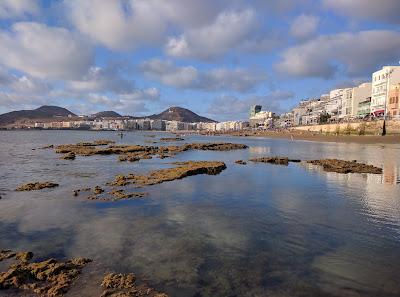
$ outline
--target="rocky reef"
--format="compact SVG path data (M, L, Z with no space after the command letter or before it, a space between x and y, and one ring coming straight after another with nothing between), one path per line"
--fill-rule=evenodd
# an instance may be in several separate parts
M141 186L146 186L158 184L169 181L185 178L185 177L199 174L203 174L214 175L219 174L222 170L226 169L225 163L217 161L189 161L185 162L179 162L171 163L178 166L171 168L156 170L151 172L147 175L137 175L131 174L126 176L122 175L118 175L110 185L115 186L124 186L130 184L135 184Z
M70 160L74 160L76 158L76 154L73 152L69 152L65 154L59 159Z
M267 163L271 164L288 166L289 162L301 162L301 160L293 159L289 159L288 157L284 157L277 156L273 157L264 157L254 158L250 159L250 161L255 162Z
M33 255L33 254L29 252L27 253L14 253L17 261L19 262L11 264L6 272L0 272L0 289L17 289L36 294L40 296L60 296L66 293L73 282L81 272L85 265L91 261L90 259L80 258L75 258L64 262L53 259L49 259L44 261L30 263L28 262ZM18 255L23 255L23 258L18 258ZM10 250L6 252L10 254Z
M315 165L322 166L323 170L327 172L333 172L346 174L351 173L360 173L381 174L383 172L382 168L376 167L375 166L362 163L358 163L357 161L349 161L334 159L323 159L321 160L311 160L306 162Z
M104 145L115 144L115 141L103 139L99 139L101 140L96 140L92 143L95 145L101 146Z
M136 284L136 279L135 275L131 273L127 274L122 274L110 273L104 276L101 286L105 289L101 296L102 297L139 297L143 296L154 297L168 297L168 295L164 293L160 293L156 291L152 288L145 284Z
M33 256L33 253L31 252L14 252L10 250L4 250L0 251L0 261L13 258L17 260L25 262L30 260Z
M184 139L180 137L172 137L168 138L160 138L160 141L169 142L180 141L184 141Z
M58 187L59 185L59 184L51 182L33 182L31 183L23 184L16 189L16 191L27 191L40 190L46 188L51 188Z
M15 290L11 294L32 296L32 295L52 297L65 295L74 285L78 286L76 281L81 274L84 273L83 268L93 260L79 257L64 261L60 261L52 258L36 262L29 262L33 256L33 252L14 252L10 250L0 251L0 261L7 259L13 259L12 263L6 269L6 271L0 272L0 290ZM136 276L132 273L125 274L107 273L103 278L102 282L96 283L96 286L101 286L103 290L101 296L118 297L139 297L143 296L154 297L168 297L168 295L157 291L145 283L138 281Z
M158 156L162 158L170 157L178 153L190 150L202 150L225 151L249 148L246 145L233 143L197 143L185 144L181 146L159 146L127 145L110 145L104 148L98 148L95 143L79 143L77 144L70 144L60 145L55 148L55 152L62 154L72 153L83 156L100 155L121 155L119 158L120 161L127 161L134 162L143 159L148 159L154 156Z

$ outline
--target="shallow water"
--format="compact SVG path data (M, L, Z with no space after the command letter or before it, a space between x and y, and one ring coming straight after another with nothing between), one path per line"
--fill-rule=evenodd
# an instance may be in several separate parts
M111 139L122 143L151 145L147 141L156 141L167 134L127 132L122 140L114 132L65 131L0 131L0 249L33 250L38 260L49 257L66 258L78 256L93 258L103 271L135 272L158 289L177 296L399 296L400 242L400 145L369 145L324 143L257 138L185 136L186 142L234 142L248 144L250 149L226 152L190 151L179 154L173 159L162 159L155 158L134 163L117 162L117 156L102 156L80 157L73 161L60 160L53 150L32 149L51 144L73 143L98 139ZM148 198L115 202L90 201L72 196L73 189L101 185L113 179L116 174L144 172L166 166L177 160L219 160L227 163L227 169L217 176L199 175L150 187L144 190L150 193ZM283 166L260 164L236 165L235 160L268 155L279 155L302 159L338 158L348 160L356 160L385 168L383 175L325 173L320 168L302 163ZM15 192L16 186L22 183L47 180L58 182L61 187L41 191ZM87 285L77 283L78 287L71 290L69 296L99 296L98 292ZM0 291L0 297L10 292Z

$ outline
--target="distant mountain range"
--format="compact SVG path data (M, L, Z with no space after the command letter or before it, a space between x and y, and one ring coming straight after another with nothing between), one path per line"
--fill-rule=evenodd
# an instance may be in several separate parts
M26 110L14 111L3 114L0 115L0 127L18 122L37 120L53 120L58 118L77 117L77 115L64 108L56 106L42 106L33 110ZM157 119L162 120L186 122L217 122L213 120L199 115L187 109L179 107L171 107L161 113L143 117L132 117L135 118L149 118L155 120ZM94 118L109 117L116 118L123 117L115 111L103 111L92 115L90 117Z
M158 114L154 114L150 116L146 117L146 118L163 120L174 121L186 122L190 123L199 122L217 122L213 120L205 117L200 116L190 110L184 108L178 107L171 107L166 110Z
M26 110L14 111L3 114L0 115L0 125L5 125L14 123L20 121L27 120L46 119L50 119L60 117L76 116L77 115L64 108L56 106L42 106L38 108L33 110Z
M89 117L98 118L103 118L107 117L114 118L122 117L123 116L118 113L114 111L101 111L103 112L99 112L92 115Z

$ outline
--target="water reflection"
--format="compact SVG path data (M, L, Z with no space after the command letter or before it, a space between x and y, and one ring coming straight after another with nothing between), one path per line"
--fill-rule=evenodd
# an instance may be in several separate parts
M40 257L67 257L80 256L93 258L107 269L124 272L133 271L147 279L159 289L164 290L173 296L398 296L400 289L397 278L400 267L400 190L397 183L400 160L398 146L375 146L345 145L244 138L187 136L187 141L229 141L249 144L250 150L226 152L187 152L177 155L176 160L223 160L229 167L218 176L199 175L149 188L150 196L145 199L112 203L87 201L72 196L72 189L106 183L116 174L145 171L167 165L171 160L154 159L132 164L117 162L116 156L78 158L76 163L61 161L52 151L30 150L34 146L116 137L111 133L70 132L46 133L26 132L20 138L1 131L2 140L0 154L2 188L5 195L0 202L0 248L25 249L31 250ZM339 174L323 172L320 168L305 163L280 166L250 163L246 166L234 165L236 159L247 160L253 156L274 154L303 159L331 158L354 159L384 167L384 175ZM60 181L60 188L30 193L19 193L12 191L18 183L41 178ZM144 143L147 134L126 133L123 141L129 143Z

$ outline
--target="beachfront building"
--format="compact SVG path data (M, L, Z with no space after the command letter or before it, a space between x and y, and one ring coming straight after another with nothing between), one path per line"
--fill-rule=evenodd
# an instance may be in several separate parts
M339 113L338 115L339 119L347 119L351 117L352 113L353 93L353 88L343 88L342 91L341 101L339 103Z
M373 73L372 78L372 84L371 107L371 113L376 116L382 116L385 112L385 108L388 104L388 86L395 85L400 83L400 66L385 66L380 70Z
M365 103L361 105L364 110L366 107L366 101L369 97L369 100L368 109L370 109L370 101L371 96L372 84L370 83L364 83L354 88L353 87L352 91L351 112L350 113L352 118L360 117L359 116L359 111L360 103L363 102ZM363 110L362 115L364 112Z
M252 107L251 105L250 112L250 116L249 116L250 118L254 117L257 113L261 112L262 108L262 106L260 105L253 105Z
M326 105L326 112L330 115L332 120L337 120L338 118L339 110L340 110L343 93L343 89L334 89L336 90L331 90L329 94L330 97L328 102Z
M166 121L160 120L152 120L151 123L151 128L152 130L161 131L165 131L166 129Z
M252 105L250 109L249 125L253 128L263 127L265 128L269 128L273 127L274 117L275 119L275 113L274 113L270 111L262 111L262 106L260 105Z
M400 93L400 82L399 84L391 85L389 92L388 108L387 109L388 115L389 117L400 118L400 99L399 101Z
M368 97L367 99L358 103L357 113L357 117L360 118L364 118L369 115L371 114L371 97Z

